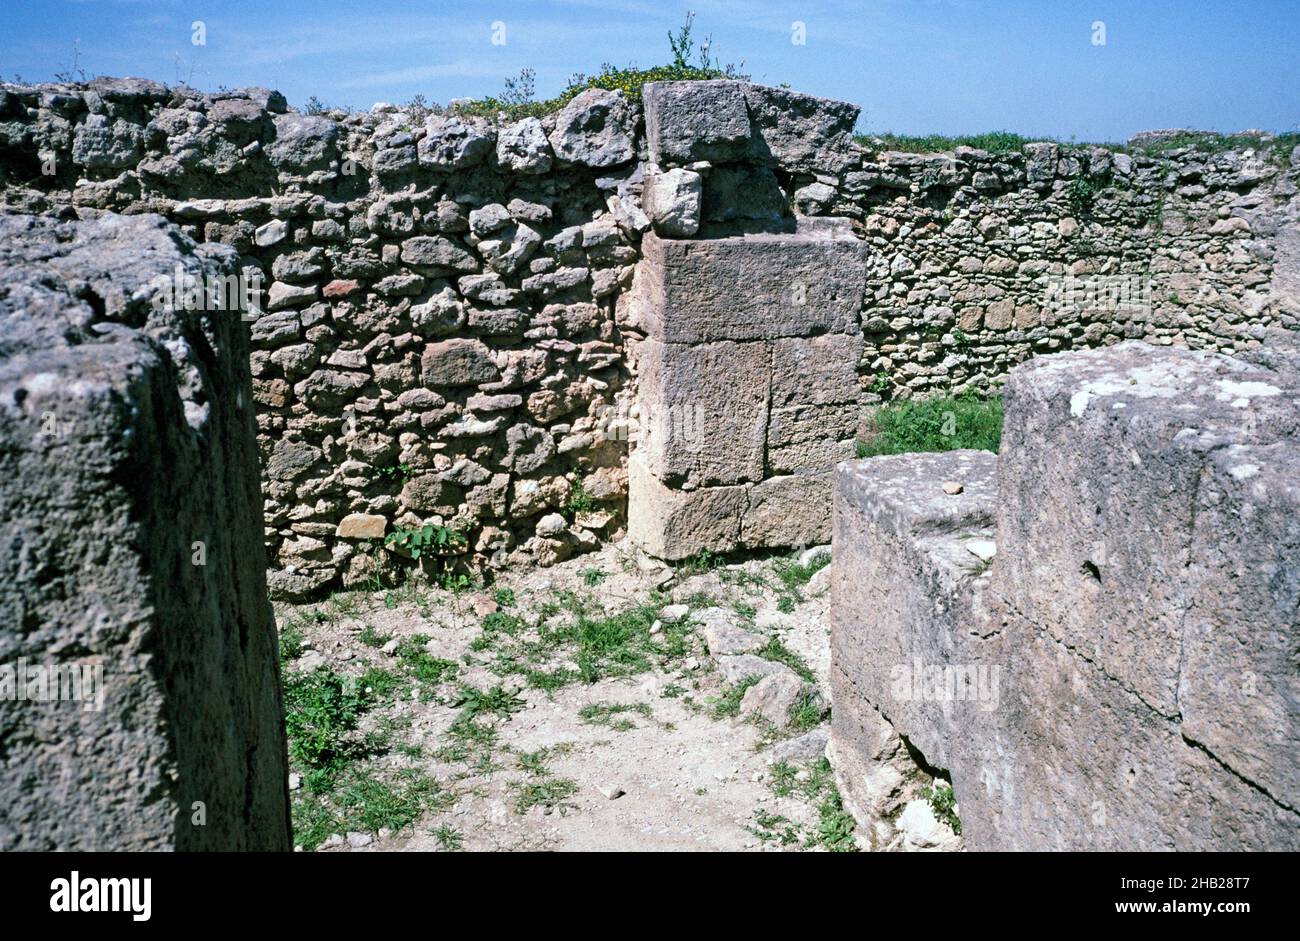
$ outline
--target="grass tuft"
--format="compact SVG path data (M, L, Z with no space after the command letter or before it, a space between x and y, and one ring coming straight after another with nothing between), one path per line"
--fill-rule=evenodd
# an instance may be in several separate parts
M995 452L999 449L1003 417L1003 406L1000 398L979 399L974 397L934 397L920 400L911 400L880 407L869 417L869 431L857 445L857 457L862 458L875 456L919 452L934 452L968 448Z

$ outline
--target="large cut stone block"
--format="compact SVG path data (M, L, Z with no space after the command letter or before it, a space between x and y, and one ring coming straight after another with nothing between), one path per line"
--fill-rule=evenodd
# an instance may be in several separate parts
M62 224L33 217L0 215L0 479L0 688L0 845L5 850L288 850L290 846L286 757L275 629L267 598L247 329L238 310L167 310L153 307L158 275L172 280L176 266L204 280L237 272L237 255L219 246L196 246L160 217L103 215L92 221ZM29 698L60 699L36 702L15 699L19 682Z
M751 548L763 548L818 545L828 543L831 537L831 478L829 473L817 474L798 474L770 477L755 485L749 490L748 503L741 520L741 544Z
M807 338L782 338L772 342L772 405L776 407L810 404L856 404L862 399L857 368L863 354L864 340L860 333L830 334Z
M854 728L873 726L853 712L874 707L919 749L931 765L952 768L951 745L985 723L996 706L995 671L979 641L961 627L987 584L978 550L991 538L996 496L997 457L989 452L962 450L938 454L888 456L843 463L836 470L831 591L833 737L841 740L837 748L849 752L864 746L852 738ZM943 485L954 480L962 485L961 494L948 494Z
M1294 666L1300 628L1299 377L1285 352L1259 354L1266 369L1214 355L1125 344L1105 350L1040 358L1013 371L1007 389L1006 422L994 485L991 455L974 459L988 468L982 480L960 470L953 455L906 455L845 464L838 468L831 577L833 750L847 808L878 829L900 775L878 719L890 724L929 766L949 773L960 810L967 849L1094 850L1294 849L1300 845L1295 754L1300 736L1300 695ZM1079 544L1090 548L1085 565L1070 561ZM943 479L962 484L960 493L948 496Z
M860 111L857 105L741 81L713 81L659 82L646 84L643 94L648 142L652 161L664 164L684 164L701 160L716 162L746 161L803 173L836 173L844 167L852 151L851 136Z
M865 244L843 229L829 228L810 234L761 234L704 240L668 240L649 234L642 240L643 256L636 275L637 320L650 337L672 343L697 343L721 340L765 340L829 333L856 333L866 279Z
M1198 492L1213 450L1234 444L1261 443L1300 433L1300 399L1286 373L1275 373L1220 356L1126 343L1111 348L1036 359L1013 371L1006 387L1006 416L1002 442L999 572L1006 576L1008 597L1025 616L1096 662L1166 716L1176 716L1185 620L1199 589L1190 569Z
M747 105L741 82L727 81L648 82L643 89L647 139L652 162L661 164L674 163L685 164L697 161L723 162L742 159L749 153L751 132Z
M765 343L716 342L694 345L662 343L650 338L637 346L640 399L640 441L637 453L648 469L670 486L729 485L762 479L768 413L769 351Z
M1192 604L1185 621L1178 695L1183 734L1288 805L1300 808L1300 674L1296 660L1300 642L1300 443L1294 440L1268 445L1232 445L1213 452L1200 480L1186 576L1192 587Z
M741 519L748 504L748 485L727 486L682 490L666 486L643 464L637 452L629 458L628 534L631 540L653 556L670 560L684 559L703 551L724 552L733 550L739 546Z

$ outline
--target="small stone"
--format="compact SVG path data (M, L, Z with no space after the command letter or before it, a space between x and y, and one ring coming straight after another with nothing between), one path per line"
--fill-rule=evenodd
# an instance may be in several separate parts
M963 491L963 485L955 481L946 481L942 486L945 493L951 495L961 494Z
M291 791L300 789L302 785L302 779L300 774L291 772L288 777L289 788Z
M625 790L617 785L610 784L602 786L597 790L608 800L614 800L626 794Z
M373 843L374 839L371 834L352 831L346 834L347 843L354 848L359 848L367 846Z
M993 540L985 539L973 539L966 541L965 546L967 550L984 562L988 562L992 560L996 554L997 549L996 544Z
M358 539L378 539L384 537L387 521L385 517L371 514L354 513L343 518L337 526L336 535L341 538Z
M563 532L567 525L566 519L560 513L551 513L541 518L536 527L536 531L537 535L546 537L555 536Z
M662 608L660 614L661 618L670 622L678 621L689 613L689 606L685 604L673 604Z
M499 610L499 606L493 598L483 593L477 593L470 598L471 605L475 613L479 617L485 617Z

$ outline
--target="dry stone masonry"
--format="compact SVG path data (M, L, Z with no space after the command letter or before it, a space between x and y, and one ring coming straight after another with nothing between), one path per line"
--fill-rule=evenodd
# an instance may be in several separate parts
M1136 343L1035 359L1013 371L1006 387L1006 419L1001 456L969 451L876 458L840 465L837 482L832 587L833 757L848 805L881 842L891 838L891 819L919 793L923 770L950 778L960 809L963 842L971 849L1295 849L1300 846L1300 692L1294 663L1300 642L1300 347L1292 334L1271 338L1272 349L1240 359Z
M950 848L957 843L931 812L935 779L952 781L969 848L1295 848L1300 845L1296 679L1300 358L1300 154L1263 135L1239 146L1153 131L1123 150L1039 142L1015 152L898 153L852 138L858 107L740 81L650 83L640 101L590 88L552 114L510 122L412 105L302 115L267 88L204 93L136 78L0 87L0 458L4 483L0 664L31 663L103 696L102 709L0 698L0 846L6 848L287 849L285 754L274 633L265 594L291 599L395 581L410 564L389 536L440 525L464 536L450 545L468 571L557 561L627 535L658 557L835 541L832 753L845 798L878 848ZM890 396L996 390L1009 376L1004 450L847 461L864 408ZM775 672L746 694L744 711L781 716L803 683ZM758 641L705 625L707 643L739 681ZM190 279L220 288L191 298Z
M653 493L665 522L640 534L656 551L679 557L693 544L795 544L826 530L816 469L844 454L853 409L882 395L993 389L1015 364L1036 353L1105 345L1125 338L1233 352L1256 347L1269 327L1297 327L1300 260L1296 180L1300 155L1261 146L1207 152L1148 136L1132 153L1038 142L1014 153L903 154L852 141L858 107L741 81L652 83L642 103L592 88L552 115L507 122L382 103L363 113L296 114L276 91L247 89L207 94L139 79L100 79L81 85L0 85L0 207L71 218L103 212L163 214L195 241L233 247L242 276L262 289L251 360L263 472L265 532L273 594L294 599L395 577L408 563L381 545L388 534L432 523L465 533L464 563L472 568L557 560L625 534L630 487ZM692 356L732 371L737 412L723 416L703 454L664 441ZM796 379L819 397L781 401L783 382ZM637 390L642 378L669 383L662 403ZM740 326L767 295L782 300Z
M155 305L158 278L172 280L177 270L208 285L237 273L238 253L222 244L196 245L158 215L105 215L80 221L0 214L0 542L0 850L286 850L290 847L286 758L275 629L267 600L248 336L238 310L199 311ZM96 162L111 160L135 138L98 122L79 152Z

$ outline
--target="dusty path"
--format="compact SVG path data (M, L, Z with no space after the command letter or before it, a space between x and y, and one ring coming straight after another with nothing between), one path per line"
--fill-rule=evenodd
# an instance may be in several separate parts
M851 819L842 811L823 753L827 724L825 677L828 664L824 556L815 552L724 566L707 563L670 570L614 546L549 569L505 574L487 591L402 590L340 594L319 605L277 608L286 670L296 841L305 850L678 850L849 849L855 847ZM744 698L760 673L778 674Z

